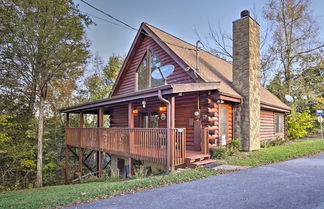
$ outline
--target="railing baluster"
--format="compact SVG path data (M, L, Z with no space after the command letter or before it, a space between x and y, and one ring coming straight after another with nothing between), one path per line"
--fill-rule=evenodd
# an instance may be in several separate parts
M103 151L128 157L134 157L141 160L148 160L157 163L165 164L167 155L167 129L165 128L66 128L66 144L73 146ZM180 129L174 128L170 129L171 147L172 164L176 166L184 163L186 151L186 132L184 128L183 131L177 131Z

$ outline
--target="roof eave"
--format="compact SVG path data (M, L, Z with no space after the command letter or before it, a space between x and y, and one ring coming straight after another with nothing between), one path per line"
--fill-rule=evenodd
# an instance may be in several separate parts
M59 110L62 113L67 113L90 109L93 108L97 108L101 106L111 105L113 104L132 101L145 98L158 96L158 91L161 90L163 95L190 92L197 91L218 90L219 88L220 82L209 82L205 83L193 83L177 84L173 84L147 89L141 90L130 93L117 96L110 97L106 99L100 100L95 101Z
M277 111L282 112L289 113L291 112L291 108L287 107L280 107L276 105L271 104L269 103L261 102L261 108L266 109L274 110Z

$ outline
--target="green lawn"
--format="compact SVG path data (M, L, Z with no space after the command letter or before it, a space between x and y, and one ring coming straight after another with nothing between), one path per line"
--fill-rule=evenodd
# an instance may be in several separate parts
M64 206L98 199L111 197L159 187L174 184L190 181L210 176L226 173L225 171L217 171L210 169L197 168L195 169L186 170L168 175L155 176L147 178L131 180L119 182L101 182L56 186L50 186L37 189L22 190L9 192L0 193L0 208L43 208ZM235 165L254 166L258 166L286 160L318 153L324 151L324 140L306 140L306 141L290 143L286 145L266 148L249 153L239 153L224 160L218 160L219 163Z
M86 183L82 184L55 186L50 186L37 189L22 190L9 192L0 193L0 208L44 208L74 204L102 198L106 198L123 194L132 193L138 191L150 189L168 185L180 183L194 180L210 176L222 174L227 172L221 171L217 171L210 169L197 168L195 169L186 170L168 175L155 176L146 178L110 183L106 182Z
M324 151L324 140L316 139L307 140L298 142L289 143L285 145L277 146L266 148L260 149L260 150L248 153L248 152L245 153L243 152L227 158L223 160L218 160L219 163L226 164L234 165L251 166L259 166L273 163L287 160L309 155L315 154Z

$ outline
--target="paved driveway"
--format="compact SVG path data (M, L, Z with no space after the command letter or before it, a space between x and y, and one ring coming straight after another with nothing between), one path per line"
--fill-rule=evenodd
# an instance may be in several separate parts
M261 167L255 168L218 176L211 177L186 183L169 186L152 190L93 202L69 208L106 208L114 209L117 208L123 209L132 208L150 208L154 209L159 208L177 208L182 209L189 208L196 209L200 208L241 209L260 209L264 208L301 209L315 209L324 208L324 153L314 156L292 160Z

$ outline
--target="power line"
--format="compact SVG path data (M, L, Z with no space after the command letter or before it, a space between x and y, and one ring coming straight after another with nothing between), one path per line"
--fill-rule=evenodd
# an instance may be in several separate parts
M79 0L84 3L90 7L109 17L118 22L126 26L126 27L135 31L138 32L139 30L122 21L117 18L116 18L104 11L98 8L83 0ZM184 47L167 41L163 41L162 39L158 37L160 41L165 43L168 44L184 49L189 50L196 51L196 49ZM99 19L103 20L112 24L117 25L121 27L123 27L123 26L105 19L98 17L89 14L89 15ZM139 31L143 34L149 37L153 38L148 34L142 31Z
M118 26L122 28L129 29L131 28L126 27L123 25L121 25L119 24L108 20L97 16L86 12L82 12L85 14L100 20L110 23L117 26Z
M102 13L118 22L119 22L128 27L136 31L137 31L137 29L122 21L103 11L83 0L80 1L86 4L90 7Z

